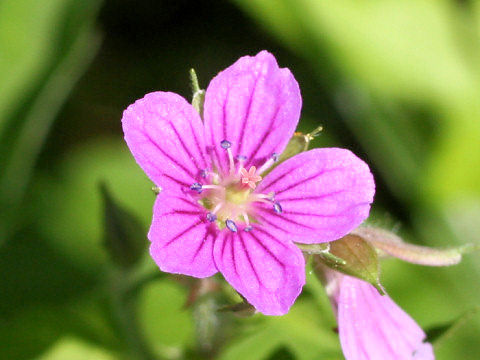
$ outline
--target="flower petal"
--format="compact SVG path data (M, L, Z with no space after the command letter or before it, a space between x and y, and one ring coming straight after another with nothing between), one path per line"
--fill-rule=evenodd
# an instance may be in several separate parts
M259 311L266 315L282 315L288 312L290 307L300 293L305 281L305 262L301 252L292 242L283 242L273 237L260 227L254 227L252 231L235 233L224 231L218 236L214 246L214 257L217 267L222 273L227 281Z
M345 235L358 226L368 216L375 189L374 181L367 164L348 150L336 148L312 149L294 156L278 166L258 185L256 192L267 194L271 192L275 192L275 201L281 205L281 213L276 212L266 204L260 204L257 208L257 218L263 225L287 234L295 242L312 243L336 240Z
M288 68L279 68L273 55L263 50L254 57L245 56L217 75L210 83L206 91L204 111L207 144L212 147L212 151L219 160L219 164L225 173L229 163L226 152L220 146L221 140L227 140L231 142L231 149L234 156L241 155L246 156L245 168L251 165L258 166L273 154L282 152L293 134L297 125L300 113L302 101L298 84Z
M160 193L155 201L153 219L148 236L151 242L150 253L154 260L163 272L176 273L202 278L210 276L218 272L213 260L213 246L216 236L214 225L206 220L205 211L194 201L185 196Z
M204 138L204 127L198 114L192 106L183 98L177 94L165 92L154 92L146 95L127 108L123 114L122 123L126 141L137 162L156 185L160 186L165 190L175 191L189 186L198 180L200 171L207 168L207 163Z
M410 360L415 359L434 360L433 350L430 344L424 342L426 336L423 331L410 316L394 303L388 295L383 296L371 285L361 280L347 276L342 276L339 283L339 291L336 301L338 308L338 323L340 340L345 358L349 360L382 360L387 359Z

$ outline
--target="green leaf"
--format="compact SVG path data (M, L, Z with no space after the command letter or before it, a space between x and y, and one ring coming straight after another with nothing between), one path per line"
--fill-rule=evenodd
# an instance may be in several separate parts
M163 279L149 283L140 290L137 307L139 322L148 344L156 353L161 354L171 351L180 352L188 346L194 344L194 334L192 314L190 310L183 307L187 299L187 292L185 288L174 282L170 279Z
M105 226L104 243L112 259L117 265L127 268L137 263L142 256L146 247L147 243L145 232L143 226L136 217L117 204L108 190L105 183L100 183L100 189L104 202L104 224Z
M36 160L57 115L77 81L90 63L99 48L100 41L93 25L101 0L93 0L78 2L67 0L48 0L40 2L29 0L9 0L0 2L0 91L2 95L0 101L0 166L3 170L0 174L0 243L10 236L21 217L17 216L27 191Z
M105 349L99 348L79 339L71 337L64 337L56 343L44 354L35 360L66 360L64 359L73 360L114 360L119 358L110 353Z
M104 229L102 196L98 188L100 181L106 181L112 194L121 194L122 205L130 210L140 218L143 224L147 224L151 219L153 202L155 197L151 190L152 184L138 166L121 139L100 138L89 141L65 153L63 159L55 169L56 177L54 178L39 174L34 181L35 189L31 192L36 195L32 204L36 222L43 238L69 261L83 270L95 274L108 263L108 253L103 245Z
M427 337L427 341L431 342L436 348L440 346L443 342L447 340L453 336L468 322L476 315L480 312L480 306L477 306L472 309L466 312L457 318L447 323L431 327L426 330Z
M384 292L379 280L379 263L376 250L366 241L361 236L349 234L340 239L330 243L330 253L346 262L345 264L340 263L332 259L327 258L320 255L314 255L314 259L328 266L333 269L358 278L368 282L377 288L380 293Z
M279 348L286 348L299 360L334 359L340 357L338 338L336 333L328 326L323 326L325 318L319 310L318 304L308 299L304 298L297 301L288 314L278 317L264 317L260 315L244 320L251 327L249 331L226 347L219 357L220 360L235 360L239 359L258 360L264 360L276 353ZM253 329L251 322L255 319L259 321Z

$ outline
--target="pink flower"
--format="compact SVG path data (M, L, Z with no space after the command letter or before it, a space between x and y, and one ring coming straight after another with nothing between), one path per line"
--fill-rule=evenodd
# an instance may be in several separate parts
M206 278L220 271L231 285L262 313L269 315L285 314L300 292L305 281L304 258L293 242L314 243L338 239L360 224L368 215L374 192L374 181L367 165L348 150L332 148L307 151L285 161L269 173L265 174L285 148L297 126L301 107L301 98L298 84L288 69L279 67L270 52L262 51L254 57L245 56L217 75L206 89L203 121L193 107L182 96L167 92L150 93L127 108L122 119L126 141L136 160L153 182L164 190L156 197L153 220L148 236L151 242L151 255L162 271Z
M367 282L330 270L326 271L328 280L327 291L329 295L337 317L339 334L342 349L346 360L383 360L387 359L404 360L434 360L434 355L432 345L425 342L426 335L413 319L397 305L392 300L388 295L380 295L377 289Z

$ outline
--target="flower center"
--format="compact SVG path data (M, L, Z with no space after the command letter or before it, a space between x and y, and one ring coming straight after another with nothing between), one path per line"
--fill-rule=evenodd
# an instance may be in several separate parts
M241 228L245 231L251 231L252 227L251 223L257 222L255 218L254 204L259 202L268 203L276 213L281 213L282 209L279 203L274 201L274 193L266 194L262 194L254 192L258 182L262 180L261 174L273 165L280 158L275 153L257 170L255 166L251 166L248 170L243 166L247 157L240 155L236 156L237 164L236 163L231 150L231 143L224 139L220 144L223 149L228 152L229 164L229 170L228 174L224 174L217 172L202 170L201 174L204 180L205 184L197 183L192 184L190 189L199 194L199 202L208 212L206 216L207 220L216 223L219 229L226 228L233 232L238 232Z

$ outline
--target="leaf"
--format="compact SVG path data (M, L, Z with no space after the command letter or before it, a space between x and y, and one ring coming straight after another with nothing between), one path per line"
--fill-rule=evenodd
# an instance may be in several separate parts
M364 227L363 226L354 230L352 233L371 243L375 247L379 249L387 254L408 262L428 266L448 266L457 264L461 261L463 253L474 251L476 247L470 244L461 247L442 249L437 249L429 247L410 244L406 243L397 235L389 231L380 228L372 227Z
M118 265L126 268L136 264L142 256L147 244L145 232L143 226L136 217L116 203L109 192L105 183L100 183L100 189L104 202L104 222L105 226L104 243L113 261Z
M65 337L58 341L44 354L35 360L66 360L64 359L73 360L114 360L118 358L106 350L92 345L82 340L71 337Z
M340 239L330 243L330 253L346 262L345 264L340 263L332 259L318 255L314 255L315 261L319 261L333 269L348 275L353 276L368 282L377 288L378 291L383 294L384 292L379 280L379 263L376 250L366 241L361 237L357 235L349 234Z
M169 349L185 349L187 345L193 343L194 335L192 312L188 309L182 308L186 301L188 295L186 289L178 284L166 279L163 279L149 283L141 289L139 294L137 308L139 323L149 346L157 353L161 353Z
M235 360L239 359L258 360L264 360L275 354L278 349L283 347L288 349L296 359L301 360L334 359L339 357L339 347L337 335L329 327L321 326L324 318L316 303L309 299L304 298L297 301L287 315L276 317L256 317L259 322L256 327L252 329L242 337L238 338L223 350L219 357L220 360ZM251 328L252 317L246 320Z
M40 3L30 0L14 0L0 2L0 35L9 34L9 36L0 36L0 88L2 95L0 103L0 166L3 170L0 174L0 244L11 235L18 220L23 218L17 216L27 191L36 160L58 113L74 86L88 66L99 48L100 40L93 25L101 0L92 0L81 2L75 2L71 0L50 0Z
M427 337L427 341L431 342L436 348L440 346L443 342L450 338L463 326L468 322L476 315L480 312L480 306L476 306L463 314L457 318L447 323L431 327L426 330Z

